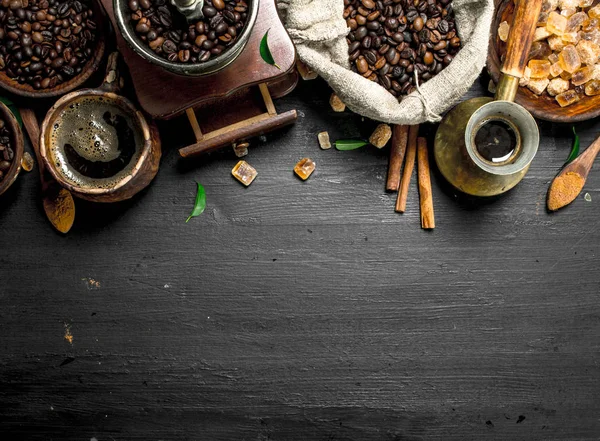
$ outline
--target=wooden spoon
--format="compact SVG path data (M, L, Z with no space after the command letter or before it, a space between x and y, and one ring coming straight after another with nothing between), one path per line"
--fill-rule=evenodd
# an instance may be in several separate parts
M589 173L596 157L600 151L600 136L586 149L586 151L565 167L562 170L555 178L551 184L548 192L547 201L547 206L550 211L555 211L569 204L577 198L583 188Z
M67 233L71 228L73 224L75 216L75 204L72 196L70 192L59 185L46 171L42 157L41 157L39 144L40 140L40 131L38 122L34 112L30 109L20 109L21 116L35 153L39 169L42 188L43 207L47 217L53 226L61 233Z

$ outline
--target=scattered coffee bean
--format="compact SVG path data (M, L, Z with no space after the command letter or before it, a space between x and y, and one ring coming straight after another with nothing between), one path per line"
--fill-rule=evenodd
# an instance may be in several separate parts
M216 56L220 55L233 45L247 20L247 5L246 0L205 0L203 10L204 18L194 22L186 23L179 15L170 2L163 0L129 0L128 5L131 12L131 24L138 36L155 54L172 62L181 63L203 63Z
M28 84L37 89L52 88L81 73L92 55L96 42L96 25L92 8L92 0L0 0L0 70L5 71L7 75L22 84ZM66 48L70 50L68 60L65 54ZM67 71L60 67L68 63Z
M350 63L353 70L365 77L380 84L395 96L400 97L416 90L415 75L420 85L432 78L450 63L461 47L461 42L456 32L454 16L451 0L344 0L344 18L351 31L347 36Z

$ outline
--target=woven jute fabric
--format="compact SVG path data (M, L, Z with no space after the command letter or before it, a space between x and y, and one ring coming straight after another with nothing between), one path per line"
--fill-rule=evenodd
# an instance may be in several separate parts
M419 86L418 90L399 100L381 86L350 70L346 37L349 31L343 17L344 5L343 0L279 0L278 6L286 27L296 46L299 58L328 82L334 91L352 111L378 121L397 124L415 124L438 121L441 114L453 106L467 91L478 77L486 63L490 28L494 9L493 0L452 0L457 31L462 41L462 48L450 64L432 79Z

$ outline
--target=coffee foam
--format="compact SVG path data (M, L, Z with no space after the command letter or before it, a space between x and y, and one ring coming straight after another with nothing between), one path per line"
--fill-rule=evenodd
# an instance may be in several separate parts
M112 188L132 171L140 157L143 144L143 140L140 129L130 114L109 100L102 97L88 97L78 98L65 107L55 119L51 131L50 138L49 155L57 170L66 180L79 187L98 188ZM81 174L70 165L65 154L65 145L70 144L81 157L90 161L108 162L119 157L117 129L105 121L104 116L106 112L124 117L134 133L136 151L128 164L121 170L112 176L104 178L92 178Z

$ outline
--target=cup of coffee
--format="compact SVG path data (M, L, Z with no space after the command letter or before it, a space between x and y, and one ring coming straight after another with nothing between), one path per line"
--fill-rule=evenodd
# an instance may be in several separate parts
M160 139L156 127L145 119L129 100L117 94L120 88L117 67L118 52L109 56L106 76L103 84L97 89L86 89L69 94L60 99L48 112L42 124L40 146L40 152L46 166L55 179L75 196L97 202L115 202L130 198L148 185L157 173L161 154Z

